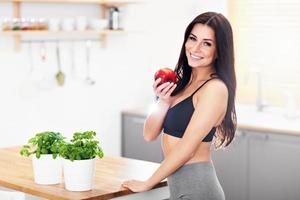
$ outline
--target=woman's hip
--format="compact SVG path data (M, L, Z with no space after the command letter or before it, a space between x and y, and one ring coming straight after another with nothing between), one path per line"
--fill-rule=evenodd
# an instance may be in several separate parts
M170 191L170 200L184 199L197 200L224 200L225 198L223 190L220 184L215 171L212 161L205 161L201 162L191 163L184 165L175 171L172 175L168 177L168 184Z

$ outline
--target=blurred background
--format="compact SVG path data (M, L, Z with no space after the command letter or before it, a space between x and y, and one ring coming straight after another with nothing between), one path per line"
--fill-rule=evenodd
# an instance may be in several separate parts
M163 67L174 68L178 59L185 29L189 22L200 13L209 11L220 12L230 20L233 29L235 48L235 64L237 76L237 95L236 100L238 124L237 135L232 145L214 153L214 158L216 169L229 200L300 199L299 175L298 170L300 166L300 50L300 2L293 0L184 0L138 0L134 1L118 0L104 2L88 0L69 1L59 0L36 0L17 3L12 0L0 0L0 96L0 147L14 146L23 144L36 133L48 130L61 132L68 137L77 131L93 130L97 132L106 155L123 156L156 162L161 162L160 140L149 145L143 142L142 135L143 122L154 100L152 85L155 71Z

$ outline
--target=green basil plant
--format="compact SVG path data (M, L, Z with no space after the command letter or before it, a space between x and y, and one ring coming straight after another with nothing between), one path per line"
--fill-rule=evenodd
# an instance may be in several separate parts
M95 139L96 133L97 132L91 131L86 131L84 132L77 132L73 134L73 137L70 142L64 142L60 145L60 149L59 154L61 157L72 161L77 160L83 160L92 159L96 157L97 156L101 159L104 155L103 151L100 145L98 140Z
M32 138L30 138L27 145L23 145L21 149L20 154L24 156L29 156L33 154L35 154L38 159L43 154L52 154L52 155L54 159L59 155L60 147L62 145L64 138L59 132L52 132L46 131L37 134Z

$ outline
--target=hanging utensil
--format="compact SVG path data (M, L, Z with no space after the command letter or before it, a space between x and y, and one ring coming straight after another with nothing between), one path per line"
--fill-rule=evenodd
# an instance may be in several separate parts
M92 41L88 40L86 42L86 75L85 82L90 85L94 85L95 83L95 82L90 76L90 54L91 42Z
M72 39L70 47L70 51L71 67L71 74L74 79L76 77L76 73L75 58L75 51L74 42Z
M45 41L43 41L40 45L40 57L43 63L45 63L46 59L47 59L46 52L46 48Z
M33 83L37 83L42 80L42 74L38 66L35 65L34 59L33 55L34 57L34 53L33 42L31 41L29 41L28 46L29 65L29 75L30 79Z
M56 53L57 61L58 71L55 77L59 86L63 86L65 82L65 76L61 69L60 51L59 44L60 43L56 42Z
M29 41L28 44L28 51L29 63L30 67L29 65L30 69L29 67L29 73L32 73L34 69L33 62L33 58L32 45L32 41Z

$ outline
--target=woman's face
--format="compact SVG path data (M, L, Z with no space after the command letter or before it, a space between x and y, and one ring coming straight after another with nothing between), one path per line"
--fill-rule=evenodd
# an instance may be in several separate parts
M213 29L208 26L203 24L198 23L196 24L195 24L185 44L185 48L186 54L188 60L188 64L192 67L212 67L212 64L216 57L216 45L215 34L213 30Z

